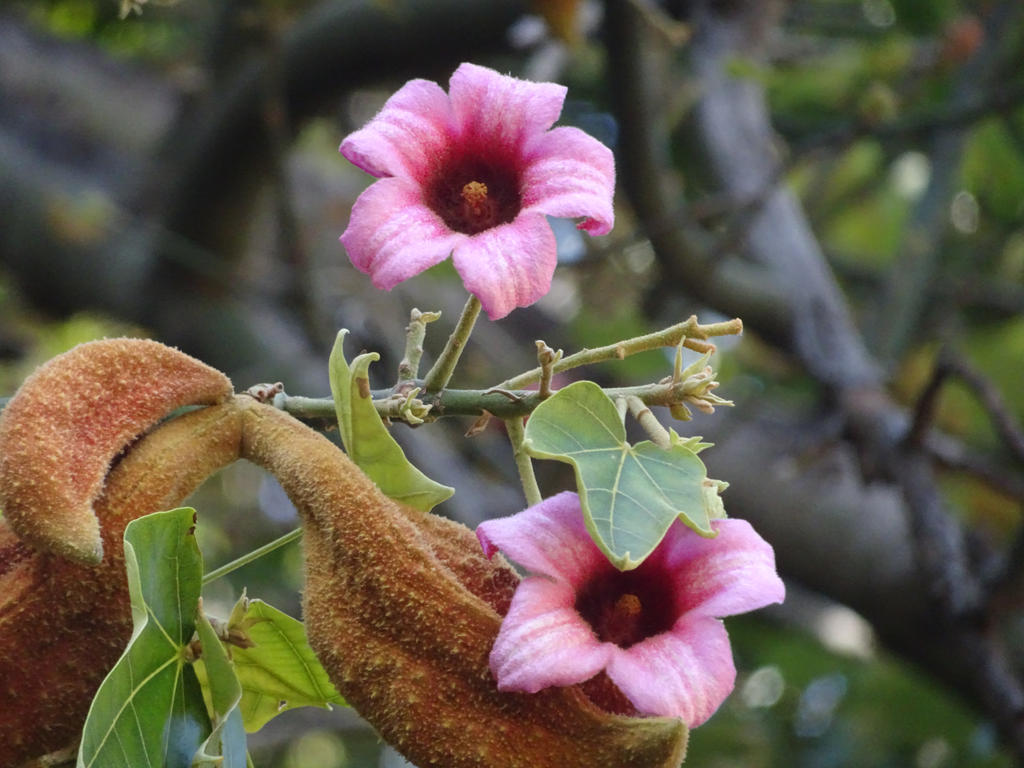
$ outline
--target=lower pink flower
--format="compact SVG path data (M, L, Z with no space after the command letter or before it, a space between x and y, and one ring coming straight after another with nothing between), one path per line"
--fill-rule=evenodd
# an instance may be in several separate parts
M500 690L532 693L546 687L579 684L604 671L640 713L681 718L691 728L706 722L733 689L736 675L727 633L719 618L752 610L784 600L785 589L775 570L774 551L745 520L714 520L715 539L702 538L677 520L657 548L637 569L619 572L603 555L586 532L578 496L565 491L513 516L483 522L476 533L488 557L498 550L530 572L517 589L490 656L490 665Z

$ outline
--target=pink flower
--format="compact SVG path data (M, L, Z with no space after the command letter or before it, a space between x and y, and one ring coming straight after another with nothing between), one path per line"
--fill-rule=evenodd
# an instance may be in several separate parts
M620 572L612 566L587 534L577 494L565 492L548 499L514 516L487 521L478 526L477 535L488 558L498 549L530 572L517 589L490 656L490 666L500 690L532 693L549 686L563 686L584 682L603 670L641 714L680 717L690 727L697 727L710 717L734 687L735 673L728 637L720 617L748 611L784 600L784 587L775 570L773 549L743 519L714 520L717 537L706 540L677 520L654 552L635 570Z
M567 88L558 84L526 82L465 62L452 75L448 94L435 82L413 79L396 92L372 121L343 140L339 151L354 164L378 178L354 203L349 226L340 238L355 266L372 277L374 285L387 290L451 256L468 291L478 297L491 319L502 318L515 308L533 303L548 291L556 264L556 240L545 216L584 218L578 227L593 235L607 234L613 224L614 160L609 148L572 126L551 129L561 111Z

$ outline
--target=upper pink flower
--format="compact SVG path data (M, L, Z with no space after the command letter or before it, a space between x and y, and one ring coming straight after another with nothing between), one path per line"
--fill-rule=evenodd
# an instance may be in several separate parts
M641 714L680 717L691 728L706 722L733 689L736 674L726 630L719 618L755 609L784 600L785 589L775 570L773 549L743 519L713 521L717 537L703 538L677 520L654 552L635 570L619 571L612 566L587 534L577 494L566 492L550 498L514 516L483 522L476 532L488 558L498 549L530 572L517 588L490 656L490 667L501 690L533 693L545 687L582 683L603 670Z
M607 234L613 224L614 160L609 148L572 126L550 129L560 115L567 88L553 83L534 83L501 75L487 68L465 63L452 74L448 94L435 82L413 79L396 92L366 126L347 137L339 147L343 156L379 179L356 200L342 241L355 267L370 275L376 287L388 289L444 260L449 254L468 291L477 296L491 319L502 318L515 308L533 303L548 291L556 264L556 240L545 216L584 218L578 226L593 235Z

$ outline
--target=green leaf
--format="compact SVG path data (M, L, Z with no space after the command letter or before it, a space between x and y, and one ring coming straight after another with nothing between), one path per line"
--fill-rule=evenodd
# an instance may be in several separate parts
M131 768L150 765L168 768L187 768L199 746L212 729L195 673L186 659L186 650L195 630L194 618L200 592L203 566L194 535L195 513L190 507L148 515L129 523L124 532L124 548L133 619L133 635L124 653L108 674L93 700L85 723L77 763L80 768Z
M652 552L677 517L701 535L710 537L716 535L710 524L704 489L706 469L689 441L677 442L666 450L648 441L632 446L626 440L625 429L614 404L598 385L583 380L564 388L538 406L527 421L524 446L535 457L562 461L573 465L587 528L595 542L616 567L623 570L635 568Z
M215 630L199 606L197 620L197 631L203 654L194 664L209 693L209 704L213 720L213 729L206 741L201 745L193 762L193 766L216 766L220 768L246 768L246 735L240 708L242 689L233 664Z
M241 712L246 731L255 732L281 712L301 706L314 706L329 708L332 704L345 705L345 701L336 690L307 641L303 624L277 609L259 600L248 600L243 596L239 603L243 610L233 610L228 632L239 632L252 643L252 647L234 647L231 654L242 689Z
M391 435L374 407L369 387L368 370L370 363L379 359L378 353L365 353L355 358L350 366L344 356L342 346L348 330L342 329L338 334L329 359L330 383L343 444L348 455L378 486L385 495L420 510L428 511L454 494L454 489L431 480L408 461L401 448Z

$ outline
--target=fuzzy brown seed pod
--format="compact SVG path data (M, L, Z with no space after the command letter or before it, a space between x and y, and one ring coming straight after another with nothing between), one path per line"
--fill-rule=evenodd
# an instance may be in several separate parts
M305 618L310 642L341 693L390 743L421 768L593 768L677 768L685 753L686 729L678 719L621 717L601 710L577 687L547 689L536 694L499 693L489 670L488 657L500 624L500 617L518 578L502 560L488 561L466 527L401 505L389 499L329 441L281 412L254 402L247 404L241 454L275 474L303 516L306 563Z
M134 339L112 339L83 344L47 362L25 381L0 416L0 508L13 531L31 546L85 563L98 563L103 557L102 538L92 503L99 495L111 461L128 444L176 408L187 405L210 404L224 401L233 393L230 381L222 373L176 350L153 341Z
M0 687L3 699L0 716L0 768L9 768L63 747L77 739L95 691L122 652L131 632L132 625L123 550L123 530L129 521L144 514L175 507L210 474L238 458L241 423L240 411L229 404L202 409L169 421L136 443L109 473L102 496L95 503L106 557L99 565L87 566L30 547L0 520Z
M138 344L100 342L49 363L26 384L0 426L0 451L13 457L0 467L0 497L22 522L18 534L68 555L109 554L99 566L89 567L28 547L0 526L0 678L5 698L0 717L1 768L64 746L77 734L94 690L119 654L130 631L130 611L123 567L122 533L129 518L176 505L202 478L242 454L276 474L303 516L307 570L305 609L310 640L341 693L394 745L423 768L560 767L675 768L685 753L686 730L679 720L617 716L600 709L579 687L551 689L533 695L498 692L487 658L518 577L500 558L487 561L468 528L392 502L327 439L286 415L245 396L174 419L141 440L113 467L96 507L103 537L90 544L82 519L92 519L92 492L102 488L109 463L127 442L182 399L223 398L219 375L202 374L188 386L173 386L179 361L157 344L140 356ZM51 491L64 506L58 516L47 513ZM47 439L34 443L26 424L34 424ZM74 534L69 544L60 527L66 517ZM89 472L63 471L84 459Z

